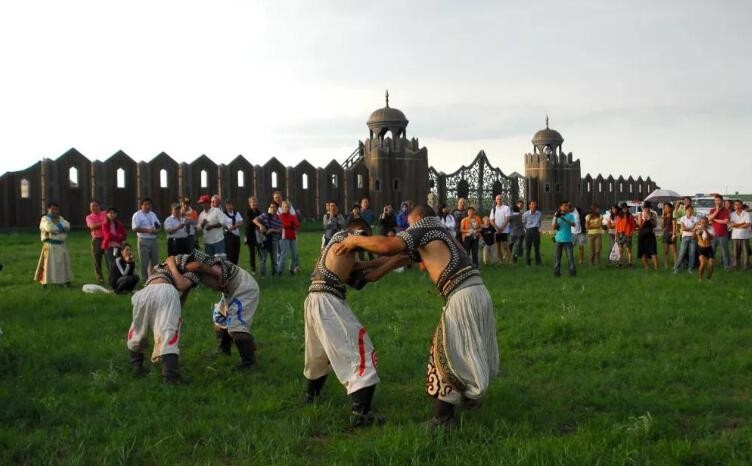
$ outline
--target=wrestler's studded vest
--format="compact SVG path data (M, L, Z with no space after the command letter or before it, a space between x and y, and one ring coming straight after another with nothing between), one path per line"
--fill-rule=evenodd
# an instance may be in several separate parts
M450 252L450 260L447 266L442 272L436 285L439 291L445 299L464 281L473 276L479 276L479 271L474 268L470 259L463 247L459 244L453 234L446 229L438 218L439 217L425 217L397 235L406 242L408 253L414 261L422 261L418 249L433 241L440 241L447 245Z
M309 288L309 293L316 292L323 292L330 293L342 299L346 298L346 288L338 276L325 267L325 261L327 254L333 245L342 242L348 235L344 232L339 232L334 235L323 250L311 275L311 284Z
M154 279L164 279L175 287L175 280L168 267L165 260L154 267L151 274L148 277L145 283L145 286L150 284ZM193 287L197 286L200 281L198 275L190 272L186 273L185 270L185 266L192 261L190 254L182 254L174 256L177 269L182 273L184 277L188 279L193 283Z

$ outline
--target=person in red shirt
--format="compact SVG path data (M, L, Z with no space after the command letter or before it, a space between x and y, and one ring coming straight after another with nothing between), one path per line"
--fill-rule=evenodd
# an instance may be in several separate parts
M726 271L730 270L731 266L731 261L729 249L729 229L728 229L730 214L729 210L724 205L723 195L717 194L714 199L715 207L711 209L707 217L713 230L714 234L712 245L713 250L722 256L722 263Z
M102 225L107 221L106 213L102 210L98 201L92 200L90 203L90 214L85 217L86 224L90 231L91 239L91 251L92 259L97 281L103 284L102 263L103 254L102 241L103 237L102 232ZM105 265L109 273L109 262L105 260Z
M280 240L280 252L277 270L281 274L286 262L288 254L290 255L290 274L293 275L299 271L299 261L296 240L296 230L298 230L301 224L296 215L290 212L290 204L286 201L282 201L281 206L281 213L278 215L283 226L282 236Z
M620 249L622 259L618 264L620 267L626 252L627 264L630 268L632 265L632 237L637 226L634 217L630 212L627 204L623 202L620 206L620 211L616 219L615 226L616 241Z
M119 250L125 243L127 236L127 232L122 222L117 218L118 214L117 209L110 207L106 213L106 220L101 226L101 238L102 236L101 248L105 253L105 260L109 271L111 271Z

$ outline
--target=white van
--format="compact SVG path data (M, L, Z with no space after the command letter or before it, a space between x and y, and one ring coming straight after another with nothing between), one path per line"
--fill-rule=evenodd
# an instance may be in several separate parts
M714 195L709 196L696 196L692 198L692 205L694 208L694 215L698 217L706 216L710 214L710 210L715 206L714 201Z

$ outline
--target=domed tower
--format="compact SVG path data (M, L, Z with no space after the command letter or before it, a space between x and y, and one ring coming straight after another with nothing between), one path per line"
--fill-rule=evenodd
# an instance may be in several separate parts
M581 194L580 160L573 160L572 152L565 154L562 147L564 139L559 132L549 127L549 119L547 114L545 121L546 127L536 132L532 138L533 149L532 153L525 154L525 173L528 183L528 200L537 200L539 209L548 212L556 209L561 201L567 200L576 204L580 202Z
M385 96L385 107L375 110L368 119L369 137L362 142L363 152L362 164L367 168L368 192L373 209L382 209L385 204L390 203L398 211L401 202L409 200L416 204L426 203L428 191L428 171L427 148L420 148L418 138L407 139L406 130L409 121L403 112L390 106L388 90Z

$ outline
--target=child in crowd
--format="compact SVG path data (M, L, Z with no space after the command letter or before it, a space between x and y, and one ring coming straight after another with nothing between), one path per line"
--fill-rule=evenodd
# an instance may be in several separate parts
M697 226L694 231L695 236L698 248L700 265L698 271L699 281L703 281L704 272L707 271L707 279L710 280L712 276L714 268L714 251L712 245L714 235L714 231L710 226L707 217L702 217L699 221Z
M496 262L494 245L495 243L496 229L490 224L490 218L486 216L482 220L482 227L480 231L483 242L482 247L482 260L484 265L489 265Z
M113 265L110 270L109 283L112 290L117 294L123 294L128 292L132 292L139 281L140 277L134 273L136 266L131 247L127 242L119 250L113 261Z

